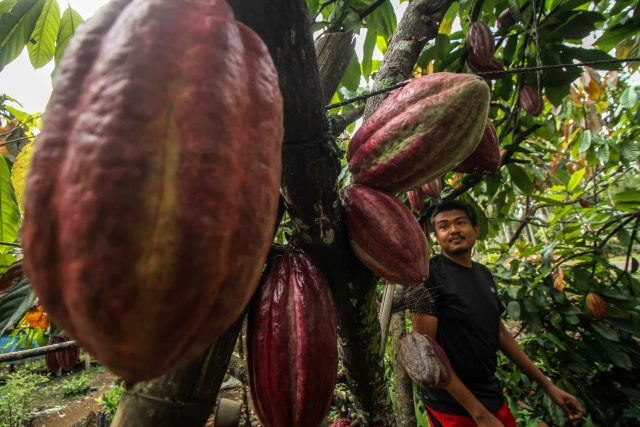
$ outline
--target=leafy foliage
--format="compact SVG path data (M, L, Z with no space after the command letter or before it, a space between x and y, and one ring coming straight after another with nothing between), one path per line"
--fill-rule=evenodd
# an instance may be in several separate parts
M9 374L4 385L0 387L0 427L19 427L29 420L31 411L36 409L32 407L41 384L47 382L46 376L27 372L28 371L19 371L14 373Z

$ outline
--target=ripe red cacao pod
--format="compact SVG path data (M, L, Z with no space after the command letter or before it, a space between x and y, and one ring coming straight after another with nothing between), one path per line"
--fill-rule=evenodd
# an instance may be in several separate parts
M78 361L80 353L80 348L76 347L75 348L71 348L55 353L58 362L60 366L64 371L68 372L72 371ZM67 339L63 340L67 342Z
M57 356L58 352L51 352L45 354L45 362L48 370L51 374L55 374L59 371L60 367ZM47 344L51 345L63 342L65 338L58 336L51 336Z
M584 208L588 208L590 205L587 199L579 198L578 201L581 207Z
M471 53L468 56L466 62L469 69L474 73L489 73L491 74L482 75L482 77L487 79L492 80L503 78L509 75L503 70L505 69L504 65L501 61L496 58L492 57L488 62L484 62Z
M453 169L456 172L466 173L475 172L495 172L499 169L501 162L500 149L499 142L496 130L491 121L487 121L483 136L479 144L470 156Z
M351 246L357 258L371 270L391 283L405 285L418 285L424 283L428 275L429 261L428 246L426 237L416 219L405 205L392 195L383 193L362 185L354 184L344 189L341 194L341 199L345 212L347 229Z
M172 0L126 1L112 1L82 27L74 37L59 67L28 177L22 235L25 271L34 289L54 321L113 372L131 382L155 377L200 355L239 316L257 286L271 242L279 194L283 126L282 100L275 68L265 45L255 33L234 19L231 9L223 0L192 0L188 6Z
M351 420L347 419L341 419L331 424L331 426L329 427L347 427L351 426L352 422Z
M275 260L264 282L258 290L250 311L248 326L248 354L247 359L250 387L256 411L265 427L319 426L330 406L337 377L337 342L336 321L329 284L308 256L301 252L289 252Z
M539 116L542 112L544 105L543 100L537 88L533 86L529 85L524 85L520 91L519 98L519 102L520 106L524 109L526 113L532 116Z
M596 319L600 320L604 319L607 315L608 310L605 302L600 295L594 292L589 292L586 297L586 305L588 310Z
M424 192L428 195L434 198L440 198L442 191L442 181L441 176L425 184L421 187Z
M472 22L467 32L465 44L470 54L472 54L481 62L487 64L490 62L494 55L495 49L495 43L493 35L488 25L483 22Z
M409 201L411 207L415 212L419 214L423 211L425 207L424 196L424 192L421 187L417 189L411 190L407 193L407 197Z
M481 78L470 74L458 74L442 72L428 75L414 80L385 99L354 135L349 144L347 157L354 182L392 193L414 189L452 169L473 151L481 139L487 118L489 102L489 87Z
M496 22L497 29L508 28L516 21L511 16L509 8L502 10Z
M434 340L429 337L416 332L406 334L400 339L399 346L398 357L405 370L413 382L424 388L444 388L449 385L452 377L452 369L449 360L444 351Z

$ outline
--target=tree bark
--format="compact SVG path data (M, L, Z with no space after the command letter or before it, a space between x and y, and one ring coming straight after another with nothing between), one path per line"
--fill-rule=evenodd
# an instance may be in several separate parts
M381 90L408 79L412 76L413 68L426 42L435 38L444 15L451 4L453 0L414 0L407 8L395 32L390 41L381 66L376 76L372 90ZM388 94L382 94L368 99L365 110L365 118L371 114Z
M222 382L244 318L244 314L221 336L217 343L200 357L186 365L150 381L141 382L127 388L120 400L116 414L111 427L139 426L172 427L176 426L187 427L202 427L211 413Z
M331 100L346 70L351 58L355 51L355 39L352 31L347 32L328 33L315 41L315 52L318 63L323 97L323 105L327 105Z
M404 311L392 315L391 320L390 331L392 343L392 350L394 357L392 357L392 364L396 398L396 409L398 426L407 427L412 427L417 425L413 395L413 383L401 364L395 356L399 350L399 341L402 336L402 334L406 332Z

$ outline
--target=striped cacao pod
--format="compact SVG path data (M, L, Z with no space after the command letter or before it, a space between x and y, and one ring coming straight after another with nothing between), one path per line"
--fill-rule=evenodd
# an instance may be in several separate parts
M69 372L72 371L79 359L80 353L80 347L74 347L55 353L58 362L63 371ZM65 342L69 340L68 338L64 338L61 342Z
M452 170L456 172L466 173L475 172L495 172L500 168L501 160L499 142L496 130L491 121L487 121L484 133L480 142L472 154Z
M444 388L449 385L452 377L452 369L448 358L443 350L434 340L429 337L416 332L402 335L399 344L398 357L405 370L413 382L424 388Z
M352 425L352 421L348 419L341 419L337 421L330 425L330 427L349 427Z
M60 364L57 357L58 352L50 352L45 354L45 361L47 368L50 373L55 375L60 369ZM51 345L63 342L65 338L58 336L53 336L49 338L48 344Z
M407 197L409 201L411 208L419 215L425 208L424 195L425 194L421 187L407 192Z
M493 35L488 25L483 22L473 22L469 27L467 32L465 44L470 54L472 54L481 62L487 64L493 59L495 50L495 43Z
M243 311L257 285L271 241L279 194L283 124L282 102L276 71L265 45L250 29L235 21L229 6L222 0L193 0L186 5L172 0L113 1L79 29L66 52L56 76L53 94L46 111L42 132L37 141L27 185L22 236L25 272L54 322L115 373L132 382L155 377L201 354Z
M428 195L434 198L440 198L442 191L442 181L441 176L425 184L421 187L424 192Z
M428 246L426 237L417 221L408 208L395 197L358 184L354 184L344 189L341 194L341 200L345 211L347 229L351 246L357 258L368 268L391 283L405 285L418 285L423 283L428 275L429 261Z
M308 256L300 252L289 252L275 260L264 282L258 290L249 314L247 339L248 347L247 359L250 388L256 411L265 427L319 426L330 406L337 377L337 342L336 321L329 284Z
M607 315L607 306L605 302L600 295L594 292L589 292L586 297L586 305L588 310L596 319L600 320L604 319Z
M504 65L501 61L496 58L492 57L488 62L484 62L472 54L469 54L467 58L466 63L469 69L474 73L489 73L491 74L482 75L482 77L487 79L492 80L503 78L509 75L503 70L505 69Z
M519 104L525 111L528 114L535 117L541 115L544 105L543 100L537 88L533 86L529 85L525 85L520 89L519 100Z
M349 144L347 157L354 182L392 193L406 191L416 188L450 170L471 154L481 139L487 119L489 100L489 88L481 78L470 74L457 74L444 72L431 74L414 80L385 99L354 135Z

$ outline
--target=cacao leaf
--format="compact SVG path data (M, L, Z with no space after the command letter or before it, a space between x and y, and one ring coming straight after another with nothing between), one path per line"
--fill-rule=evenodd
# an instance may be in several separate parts
M4 0L0 1L0 14L3 14L10 11L14 6L17 1L18 0Z
M397 24L395 11L390 1L385 1L381 6L376 8L370 15L371 26L376 29L378 33L388 40L394 32Z
M513 182L523 193L527 194L531 194L534 188L532 182L527 174L523 168L517 165L513 164L508 164L506 169L508 169Z
M45 3L31 35L30 41L27 45L27 49L32 66L36 69L40 68L49 62L53 59L55 47L55 42L58 32L60 24L60 9L57 0L45 0Z
M520 318L521 311L520 304L516 301L510 301L507 305L507 312L508 316L512 319L517 320Z
M19 233L20 215L13 188L11 181L11 173L3 156L0 156L0 242L12 243L16 241ZM4 254L11 250L11 246L0 245L0 253Z
M354 92L357 90L360 82L360 65L356 53L353 53L344 75L341 81L341 85L347 88L349 91Z
M374 29L368 29L365 38L363 46L363 57L361 66L362 70L362 74L367 80L372 71L372 63L373 53L376 45L377 33Z
M571 192L574 191L582 180L586 172L586 168L584 168L577 171L572 174L568 184L567 185L567 190Z
M70 7L68 7L63 14L61 19L56 41L56 46L54 56L54 60L56 65L59 63L70 40L74 36L79 25L84 21L78 12Z
M639 31L638 27L631 21L624 24L618 24L608 29L596 40L595 45L599 48L605 51L609 51L615 47L620 42L630 37L631 37Z
M15 196L20 213L23 213L23 205L25 184L27 175L31 161L33 152L34 143L33 141L24 146L16 158L11 170L11 181L14 188Z
M602 322L595 321L591 323L591 328L601 337L614 342L619 342L619 337L616 331L610 326Z
M454 22L457 17L459 11L460 5L458 2L453 2L445 14L440 24L438 31L439 34L443 34L450 35L452 28Z
M609 341L603 342L601 340L601 344L606 354L611 361L616 365L627 370L631 370L633 366L629 356L625 350L619 345L613 343Z
M9 63L19 56L25 45L29 40L44 5L45 0L21 0L15 4L11 11L0 16L0 71Z
M35 296L32 291L31 286L28 280L24 278L16 287L3 297L0 300L0 336L3 336L7 329L17 323L24 315L31 306L35 300Z

